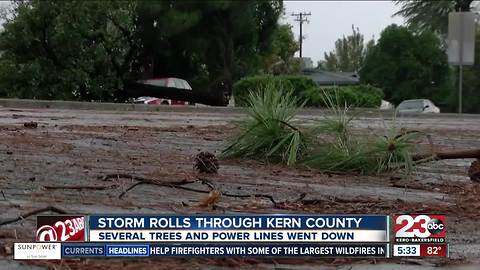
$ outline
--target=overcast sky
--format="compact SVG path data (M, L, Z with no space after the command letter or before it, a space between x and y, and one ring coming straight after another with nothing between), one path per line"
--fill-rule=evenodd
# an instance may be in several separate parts
M352 33L352 24L359 28L365 39L366 42L373 36L378 39L380 32L387 26L393 23L399 24L403 24L403 18L397 16L392 18L392 16L399 8L390 1L284 1L285 11L285 15L282 21L292 25L296 40L300 32L298 24L291 15L292 12L311 12L310 23L303 25L303 34L305 38L303 42L303 56L312 58L316 67L316 61L324 59L324 52L328 52L334 49L334 44L336 40L344 35L348 35Z

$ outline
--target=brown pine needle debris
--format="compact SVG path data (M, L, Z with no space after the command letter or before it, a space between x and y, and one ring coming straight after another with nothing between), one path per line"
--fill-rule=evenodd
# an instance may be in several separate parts
M219 201L221 197L221 193L219 190L213 189L215 190L211 190L209 194L206 196L199 202L198 206L202 207L206 207L215 206Z

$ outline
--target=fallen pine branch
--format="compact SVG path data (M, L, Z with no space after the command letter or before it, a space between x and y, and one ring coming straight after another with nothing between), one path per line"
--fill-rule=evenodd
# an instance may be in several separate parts
M480 160L480 149L467 150L437 151L433 151L433 146L431 142L430 143L433 152L429 153L425 153L419 154L412 156L413 165L417 165L433 161L453 159L475 159ZM394 170L406 167L405 164L398 164L397 166L390 168Z
M83 189L92 190L103 190L116 188L119 186L117 185L111 185L109 186L43 186L44 189L51 190L67 189L76 190L85 190Z
M329 175L344 175L355 176L359 176L359 173L358 173L351 171L341 171L325 170L320 170L321 173Z
M108 177L113 178L129 178L138 181L130 186L118 196L121 198L128 192L136 187L140 185L153 185L166 187L182 189L184 190L202 193L207 193L211 192L199 189L189 187L185 187L184 185L194 183L199 180L191 181L185 180L174 182L164 182L159 180L139 177L132 176L127 174L121 174L117 175L108 175ZM207 184L212 190L214 186L210 183ZM205 179L202 179L202 184L206 184L207 182Z
M471 150L448 151L442 152L443 151L435 152L432 154L422 154L413 156L413 160L415 161L424 159L430 157L434 156L432 157L436 160L454 159L475 158L480 159L480 149L475 149Z
M216 189L214 185L209 180L202 178L197 178L203 182L201 183L206 185L211 189L209 190L214 190Z
M272 195L264 194L238 194L222 193L222 195L227 197L244 198L250 198L254 197L259 198L264 198L268 199L272 202L274 206L277 206L278 204L275 200Z
M106 174L108 175L97 177L103 181L109 181L113 179L118 179L122 178L126 179L130 179L143 182L161 183L166 184L171 184L175 185L180 184L184 184L193 183L197 181L198 180L190 181L189 181L185 179L181 181L166 182L154 179L147 178L136 176L135 176L128 174Z
M409 130L405 128L397 128L395 114L392 120L393 124L385 131L385 136L380 136L376 134L372 136L353 130L352 121L357 117L349 111L351 105L340 99L338 91L328 92L323 90L320 96L327 108L331 111L333 116L320 120L313 120L318 123L312 128L306 128L305 136L301 136L300 131L290 119L294 119L302 105L290 97L289 89L285 89L287 94L281 92L281 87L272 83L263 88L263 95L251 93L245 101L249 105L248 118L236 125L242 131L229 140L229 146L222 151L223 158L234 158L253 159L283 163L287 165L299 164L309 169L316 169L329 175L328 171L338 174L380 175L384 173L390 174L402 171L407 175L413 173L416 165L437 160L473 158L477 159L470 167L468 173L472 181L480 182L480 149L457 151L438 151L433 143L432 135L420 130ZM428 139L429 149L421 154L415 154L425 139Z
M176 183L171 183L151 182L144 182L140 181L134 184L133 184L124 191L119 195L119 198L122 198L128 192L140 185L153 185L165 187L181 189L194 192L203 193L209 193L210 191L187 187L181 186L187 184L191 183L193 182L184 183L180 182Z
M207 180L202 178L195 181L187 181L185 180L177 182L163 182L155 179L151 179L129 175L130 174L110 174L100 178L100 179L125 178L137 180L138 182L133 184L120 194L119 198L125 197L126 193L130 191L136 187L142 185L153 185L165 187L181 189L194 192L207 194L216 189L211 182ZM260 198L264 198L269 200L275 205L273 206L278 206L280 203L276 201L272 195L266 194L257 193L251 194L241 194L223 193L222 191L222 196L228 197L241 198L249 198L253 197ZM210 190L205 190L188 187L184 186L184 185L193 183L201 180L201 183L208 186ZM296 202L301 200L307 195L303 192L298 199L294 200Z
M152 182L144 182L140 181L128 187L124 192L122 192L119 196L119 198L122 198L128 192L140 185L153 185L165 187L174 188L190 191L199 193L203 193L207 194L211 192L211 190L205 190L188 187L182 186L182 185L191 183L193 182L185 183L180 182L175 184L170 183ZM243 198L249 198L253 197L264 198L269 199L275 206L277 203L273 197L273 196L266 194L239 194L223 193L222 191L222 196L230 197Z
M67 214L67 212L66 211L56 207L52 206L48 206L48 207L38 209L28 212L17 217L12 219L8 219L1 222L0 221L0 226L10 224L24 219L37 214L45 212L52 212L60 214Z

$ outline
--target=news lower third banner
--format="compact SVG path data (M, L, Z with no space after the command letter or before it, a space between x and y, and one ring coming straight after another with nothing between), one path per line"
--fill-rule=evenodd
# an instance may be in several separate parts
M388 242L388 216L365 215L361 216L352 215L348 216L308 215L264 215L242 216L155 216L89 216L89 227L88 240L92 242L210 242L335 242Z
M14 252L14 259L56 259L78 257L142 257L165 256L171 257L210 256L297 257L301 256L318 257L360 257L381 258L390 257L389 232L389 217L380 215L290 215L277 214L273 215L190 215L102 215L82 216L62 215L37 217L37 227L36 242L28 243L15 243Z

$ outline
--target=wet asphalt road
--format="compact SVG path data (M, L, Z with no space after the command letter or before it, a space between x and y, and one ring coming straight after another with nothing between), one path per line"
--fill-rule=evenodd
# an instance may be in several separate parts
M161 107L154 111L127 111L0 108L0 167L4 173L0 178L0 187L6 197L0 200L0 219L11 218L32 209L53 204L76 213L199 213L207 210L194 208L182 209L182 202L192 206L202 195L176 190L159 189L141 185L122 200L117 195L133 182L120 178L115 184L121 190L89 191L51 191L43 189L44 185L101 185L97 177L110 173L126 173L170 181L174 179L188 179L193 177L191 158L200 150L217 151L222 148L222 141L235 130L233 123L246 115L241 110L227 108ZM222 164L220 175L214 179L223 191L272 193L280 201L292 199L308 189L308 197L334 200L339 197L353 202L342 204L334 204L332 208L308 209L319 213L353 211L376 211L391 214L395 205L406 204L397 210L449 208L459 204L459 196L471 196L476 187L464 173L471 160L454 160L421 165L414 183L419 188L393 186L385 178L370 178L355 176L326 176L320 173L294 170L275 165L228 161ZM480 116L447 114L398 116L393 122L389 113L363 110L353 124L357 130L368 133L380 133L393 124L406 128L425 131L431 134L437 147L460 149L480 148ZM463 267L477 269L480 252L480 233L473 229L480 225L474 214L466 210L465 214L457 213L451 219L453 229L449 235L452 259ZM226 198L220 204L224 212L295 212L307 210L281 210L273 208L268 201L252 201ZM22 240L32 240L34 219L30 218L16 224L0 227L0 243L7 245L15 240L12 235ZM442 262L425 260L413 262L395 260L393 264L376 264L375 269L428 269ZM305 110L294 120L303 125L314 125L319 118L328 117L329 113L323 110ZM331 266L323 263L321 269L373 269L371 264L359 262ZM284 263L284 269L319 269L319 262L306 261L299 264ZM37 269L11 262L4 250L0 269ZM38 122L38 129L26 129L23 124L30 121ZM254 266L271 270L274 265L267 261ZM89 265L91 269L108 265L101 261ZM449 191L467 187L460 195ZM146 264L130 262L141 270ZM452 269L452 264L443 269ZM471 207L476 205L473 199ZM178 262L169 260L174 265ZM358 198L365 201L356 202Z

